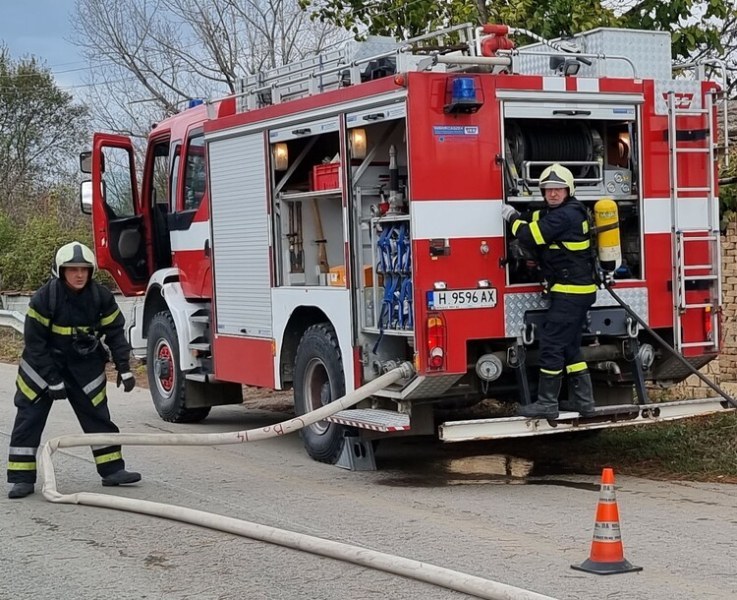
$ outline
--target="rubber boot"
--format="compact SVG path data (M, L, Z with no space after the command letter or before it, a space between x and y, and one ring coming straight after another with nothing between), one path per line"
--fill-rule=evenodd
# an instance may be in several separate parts
M560 375L553 376L541 374L539 379L537 401L528 405L519 405L517 412L518 416L533 418L538 418L555 419L559 416L558 401L558 396L560 392L562 379Z
M593 395L593 386L589 372L581 372L568 376L568 399L560 403L561 410L578 412L583 417L593 416L596 412L595 402Z
M34 493L34 484L30 483L15 483L11 489L8 493L8 498L13 499L22 498Z
M123 469L122 469L108 476L102 478L102 486L115 486L135 483L141 480L141 475L136 472L129 472Z

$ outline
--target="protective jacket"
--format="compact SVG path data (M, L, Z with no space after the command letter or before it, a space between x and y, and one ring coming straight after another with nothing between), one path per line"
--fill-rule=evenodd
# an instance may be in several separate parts
M550 291L571 294L589 294L595 292L597 288L594 282L594 256L590 238L588 214L584 205L574 197L569 196L562 204L554 208L548 207L512 221L511 226L512 233L525 246L536 251L540 259L543 275L549 286Z
M94 281L90 281L80 292L73 291L58 278L52 278L33 295L26 316L26 322L24 330L25 348L22 355L17 382L18 390L32 402L49 387L71 377L96 406L105 399L105 365L108 360L108 352L99 340L103 337L119 373L129 372L130 347L125 337L123 316L111 292Z

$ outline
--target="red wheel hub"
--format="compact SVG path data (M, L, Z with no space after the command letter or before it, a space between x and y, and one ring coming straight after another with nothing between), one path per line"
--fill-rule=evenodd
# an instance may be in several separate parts
M164 376L162 375L158 377L162 388L164 391L169 392L172 390L174 383L174 366L171 351L168 345L162 345L159 350L157 359L162 365L165 364L169 368L161 369L161 373L167 373L168 375Z

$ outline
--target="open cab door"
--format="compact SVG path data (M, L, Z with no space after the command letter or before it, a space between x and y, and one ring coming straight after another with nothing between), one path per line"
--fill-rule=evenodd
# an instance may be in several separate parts
M93 149L91 153L83 153L81 160L82 171L91 174L91 181L82 183L82 211L92 214L95 253L99 267L111 273L124 296L140 295L145 292L152 271L147 250L150 227L146 226L137 188L134 150L131 140L124 136L95 133L93 139Z

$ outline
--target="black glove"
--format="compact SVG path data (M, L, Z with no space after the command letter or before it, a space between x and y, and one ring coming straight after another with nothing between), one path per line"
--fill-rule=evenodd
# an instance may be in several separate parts
M60 382L53 385L49 385L48 390L49 397L53 400L63 400L67 399L67 394L64 382Z
M117 380L117 387L120 387L122 383L125 392L130 392L134 388L136 383L135 378L131 372L125 372L121 373L118 373Z

